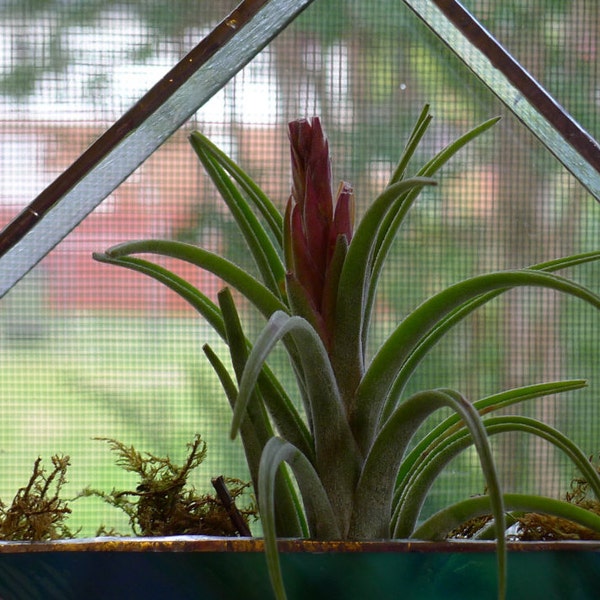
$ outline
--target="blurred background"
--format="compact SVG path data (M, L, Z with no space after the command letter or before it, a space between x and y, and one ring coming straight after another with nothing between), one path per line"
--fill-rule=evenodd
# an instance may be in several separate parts
M235 227L186 140L192 130L201 130L245 168L281 208L291 189L286 125L289 120L320 114L332 149L334 178L353 182L360 214L386 183L423 104L429 103L435 119L418 158L424 161L454 138L489 117L503 115L501 123L444 167L438 187L423 192L394 247L379 293L372 344L374 349L408 311L442 287L483 271L524 266L575 252L599 249L600 208L596 202L422 23L398 0L318 0L206 105L0 302L0 497L6 505L27 482L35 459L59 453L72 456L67 497L88 485L107 491L135 487L135 480L117 468L107 446L94 437L112 437L143 450L183 460L187 444L198 431L208 444L208 458L192 479L199 489L210 489L210 478L221 474L246 478L240 446L228 440L229 407L200 347L207 342L221 347L208 327L170 291L139 275L93 262L90 254L125 240L150 237L175 238L217 250L252 270ZM237 3L233 1L160 0L0 0L0 226L9 221L211 30ZM598 315L582 303L548 292L520 290L507 294L461 324L421 367L410 388L455 387L472 400L507 387L562 378L589 378L588 389L541 402L526 410L574 437L592 457L600 451ZM600 135L600 5L582 0L465 0L465 5L595 138ZM506 488L564 495L575 472L542 443L506 436L493 442ZM475 454L467 453L453 463L430 496L427 512L446 501L484 492ZM128 532L121 514L90 498L72 504L71 527L91 536L101 524ZM568 274L600 293L600 265L589 265ZM221 284L213 276L184 269L183 273L214 298ZM507 469L504 459L510 455L522 469ZM257 332L262 322L250 315L250 331Z

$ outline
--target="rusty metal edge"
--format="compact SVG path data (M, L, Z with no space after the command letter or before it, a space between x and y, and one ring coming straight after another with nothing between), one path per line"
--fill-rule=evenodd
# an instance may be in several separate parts
M174 536L155 538L98 538L29 542L0 541L0 554L64 552L162 552L168 553L187 552L264 552L264 541L259 538L245 538L194 536ZM492 541L460 540L434 541L407 540L355 541L321 541L301 539L283 539L278 541L279 551L286 553L470 553L479 552L490 553L496 551L496 543ZM568 541L554 542L508 542L508 552L527 552L600 551L600 541Z

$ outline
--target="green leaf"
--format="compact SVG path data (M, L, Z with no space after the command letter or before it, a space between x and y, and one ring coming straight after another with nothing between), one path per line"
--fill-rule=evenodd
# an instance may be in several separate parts
M384 216L378 234L376 243L374 247L374 254L372 270L368 287L368 293L365 305L365 310L363 330L363 347L366 347L370 323L370 317L376 294L377 285L386 260L399 229L412 205L420 193L420 189L411 189L406 192L403 200ZM498 122L499 117L486 121L466 133L443 149L416 173L418 177L432 177L460 150L471 141L493 127ZM395 181L396 173L391 181Z
M276 310L288 310L280 299L261 283L238 266L214 253L208 251L191 244L176 241L164 240L141 240L119 244L112 247L103 255L94 255L98 260L101 256L104 262L111 262L115 264L115 259L121 259L132 254L148 253L175 258L194 265L213 273L239 291L267 318Z
M470 433L463 427L431 444L421 456L419 462L414 464L411 472L404 477L397 493L398 497L394 512L394 536L405 537L413 530L426 496L437 477L449 462L473 443ZM554 428L536 419L519 416L503 416L486 419L484 425L488 436L509 432L520 432L541 438L552 444L566 455L589 483L597 497L600 498L600 477L586 456L574 442Z
M501 527L497 542L497 547L499 582L499 597L504 598L506 583L506 550L504 505L499 481L487 436L479 415L474 407L459 394L449 390L434 390L416 394L409 398L398 407L377 436L367 457L356 492L353 516L350 533L350 537L356 539L373 539L390 536L391 503L395 476L408 444L425 418L442 406L448 406L459 414L467 427L477 449L482 471L487 484L492 514Z
M219 302L225 325L227 343L233 368L239 383L247 361L249 350L236 307L229 289L227 287L219 293ZM273 428L271 427L259 389L255 388L246 407L246 413L249 418L244 419L243 424L249 421L253 426L261 446L265 444L274 434Z
M283 236L282 232L283 228L283 222L281 214L276 207L262 190L247 173L243 170L221 150L206 137L197 131L191 134L190 139L190 143L196 152L198 148L202 154L209 157L216 163L225 169L244 191L250 200L262 215L279 245L281 248Z
M555 259L529 267L530 269L551 272L584 264L596 261L600 259L600 251L591 251L589 252L581 253Z
M265 363L258 377L258 385L253 394L260 398L249 402L247 410L251 412L253 403L255 414L259 406L266 408L273 419L279 433L296 446L308 457L314 457L314 448L310 434L295 407L275 376ZM226 332L226 341L229 348L232 363L239 383L246 365L251 347L245 336L230 289L226 288L219 293L219 301L224 320ZM263 444L273 436L273 429L265 425L261 426L263 433L262 438ZM267 416L262 409L254 416L260 420L267 420Z
M503 495L506 510L515 511L522 513L538 513L552 515L572 521L600 533L600 517L591 511L570 503L541 496L522 494L507 493ZM487 495L470 498L445 508L428 519L410 536L416 539L439 540L444 539L448 532L469 520L476 517L490 514L490 499Z
M200 314L205 318L221 338L225 339L225 328L220 310L208 297L187 281L161 266L142 259L126 256L115 257L109 254L94 253L93 257L96 261L123 267L147 275L171 289L187 302Z
M363 378L357 391L353 421L361 425L356 428L355 434L361 448L368 448L378 427L383 425L379 418L389 413L389 406L394 405L397 399L388 395L402 367L411 354L434 328L439 323L454 310L484 295L494 291L502 291L519 286L532 286L552 289L572 295L588 302L600 309L600 298L582 286L553 274L530 270L498 272L477 276L451 286L429 298L403 320L378 351Z
M296 448L290 443L275 437L270 440L265 447L260 465L259 489L260 511L264 530L265 548L268 569L272 586L277 599L286 599L285 587L282 576L277 545L275 522L276 505L274 492L276 476L284 461L290 465L300 489L306 510L308 521L313 524L312 536L321 539L340 539L341 533L336 525L337 519L320 478L310 461Z
M309 404L305 408L312 429L316 456L315 467L334 507L342 532L346 532L352 506L352 498L358 475L360 457L348 424L335 379L323 342L312 326L303 318L277 311L270 319L256 341L247 362L239 387L239 396L236 403L231 429L232 437L237 433L258 376L267 357L277 343L289 334L303 351L299 353L300 369L305 378L304 385Z
M348 398L353 394L364 369L364 360L362 344L362 332L365 302L370 274L371 262L379 228L385 215L403 196L404 192L413 188L420 189L427 185L435 185L434 180L423 178L413 178L396 183L387 188L374 202L369 208L358 225L348 249L341 271L337 294L335 327L333 333L332 362L340 384L346 386L341 390L344 397Z
M241 435L246 461L253 484L256 488L258 481L258 469L263 448L265 442L262 442L253 422L250 419L246 419L241 426ZM204 344L203 350L218 378L228 399L232 409L238 394L238 390L229 372L221 360L209 344Z
M273 522L272 515L279 509L276 505L273 484L275 475L283 461L289 464L296 480L305 506L308 521L312 526L309 532L310 538L323 540L340 539L341 534L334 511L320 478L310 460L292 444L278 437L273 437L266 445L261 459L260 471L259 495L261 506L261 514L265 528L265 535L267 528L266 521L269 521L269 530Z
M390 538L390 520L392 512L392 501L397 474L407 448L418 429L426 418L443 406L448 406L459 415L475 442L490 493L499 494L499 485L485 431L479 415L475 407L461 396L453 392L441 390L432 390L418 393L405 400L394 412L376 438L366 459L356 493L351 533L357 539ZM496 503L497 515L501 512L501 505Z
M261 391L264 403L275 426L280 435L295 445L305 456L314 461L315 453L314 443L309 430L300 415L294 404L279 381L266 364L258 378L258 385Z
M398 401L401 397L407 383L418 366L425 357L449 330L477 309L503 293L506 290L497 290L481 296L459 307L438 322L428 335L423 338L407 359L396 377L393 388L389 397ZM565 257L531 266L527 269L551 272L595 261L600 259L600 252L595 251ZM394 403L388 403L382 415L382 419L386 418L393 407Z
M140 259L128 258L129 253L153 253L163 256L167 256L188 262L215 274L238 290L267 318L276 311L288 309L265 286L230 261L196 246L179 242L160 240L142 240L117 245L101 255L94 255L96 259L109 263L128 267L147 274L170 287L201 312L214 327L222 338L226 338L223 320L220 312L211 301L186 281L160 266ZM302 449L307 450L306 439L306 428L300 433L306 440L303 445L299 438L294 439ZM284 415L283 406L280 402L279 405L269 407L277 414ZM292 357L297 354L296 350L288 343L288 351ZM271 389L275 384L271 376ZM290 408L292 403L286 402ZM284 390L279 384L279 389Z
M586 387L586 380L569 380L530 385L503 391L478 400L473 403L475 407L482 416L491 412L506 408L515 404L548 396L580 389ZM421 463L424 456L428 456L434 446L447 438L450 432L458 426L462 427L459 415L453 414L428 432L412 449L403 461L397 476L397 494L401 491L405 479L413 468Z
M226 172L212 155L207 153L205 146L197 144L197 137L192 136L190 140L207 173L211 178L228 207L244 238L260 272L266 286L274 295L279 295L281 282L285 271L280 254L275 247L271 239L244 197L236 187Z
M258 490L258 476L260 459L265 445L274 433L265 408L264 400L259 386L255 391L248 405L246 418L241 425L241 435L247 464L249 468L255 490ZM225 325L227 342L233 367L239 379L245 366L248 355L248 346L230 290L226 288L219 293L219 302ZM302 535L305 530L301 514L298 510L298 501L293 484L285 475L278 478L275 485L275 492L279 509L277 516L277 534L285 537ZM238 392L228 373L221 362L206 346L204 350L220 380L233 409Z
M495 125L502 117L495 117L485 121L479 125L475 127L452 142L437 154L421 168L416 176L423 177L430 177L434 174L456 154L457 152L483 133Z
M405 173L409 163L417 149L433 118L430 112L430 105L425 104L415 124L396 167L389 181L388 186L404 179Z

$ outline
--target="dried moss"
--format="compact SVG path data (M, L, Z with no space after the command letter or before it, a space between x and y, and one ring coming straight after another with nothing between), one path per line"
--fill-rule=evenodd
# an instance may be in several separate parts
M511 521L517 525L509 538L515 541L549 541L572 540L600 540L600 533L571 521L551 515L534 513L526 513L524 514L511 514ZM565 495L566 501L600 515L600 500L591 497L592 493L588 482L582 478L575 478L571 481L570 489ZM467 521L449 533L448 537L454 539L469 539L475 537L492 518L491 515L484 515ZM596 470L600 469L597 465Z
M67 482L66 476L70 461L69 456L54 455L52 459L52 470L48 473L42 465L42 460L39 456L34 464L32 473L26 486L18 490L9 508L0 501L0 539L15 541L39 541L74 537L64 522L71 511L66 501L60 498L62 488Z
M475 517L462 524L448 533L447 537L451 539L471 539L477 535L485 525L492 520L492 515L485 515L483 516Z
M567 520L550 515L533 513L529 513L518 518L519 524L518 539L522 541L549 541L572 540L600 540L600 533ZM596 505L594 512L598 514L598 508Z
M223 502L220 498L207 494L198 494L194 487L187 485L188 476L203 460L206 454L206 445L197 434L193 441L187 445L188 452L184 465L178 466L168 457L159 457L149 453L140 453L134 447L110 438L102 438L118 456L116 464L127 471L137 474L140 481L134 490L113 490L109 493L91 489L84 490L83 496L95 495L102 498L109 504L127 513L133 534L140 536L164 536L188 534L230 536L249 535L248 520L256 517L257 512L253 505L240 511L234 503L251 485L236 479L219 478L228 493L229 501ZM97 533L115 535L115 531L102 528Z
M567 520L549 515L531 513L519 517L519 540L527 541L588 540L600 540L600 533ZM566 501L600 515L600 502L596 499L590 497L591 493L589 484L584 478L574 478L571 482L570 489L565 495Z

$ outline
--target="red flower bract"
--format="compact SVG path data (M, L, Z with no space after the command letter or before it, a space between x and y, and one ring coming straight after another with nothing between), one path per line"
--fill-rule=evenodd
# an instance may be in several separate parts
M334 206L331 183L331 166L328 144L318 117L293 121L289 125L289 137L291 145L292 189L286 210L284 236L288 280L293 279L304 291L322 336L327 343L332 302L328 299L337 290L332 290L328 280L333 276L330 267L336 246L340 243L346 245L351 241L354 213L353 191L348 182L340 184Z

